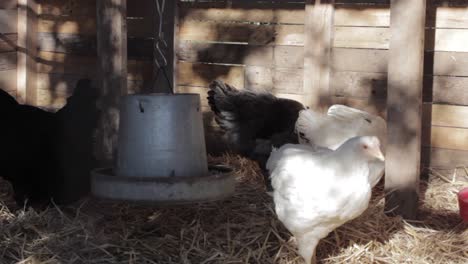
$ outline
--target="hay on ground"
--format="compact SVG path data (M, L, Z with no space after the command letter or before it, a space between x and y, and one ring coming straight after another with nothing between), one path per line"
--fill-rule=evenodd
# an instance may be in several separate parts
M181 263L203 264L214 263L267 263L290 264L303 263L296 253L295 241L275 216L271 197L265 192L263 178L255 162L233 155L227 155L220 158L211 158L212 162L227 164L234 167L239 184L235 195L229 199L217 202L169 207L153 207L124 203L115 203L88 198L70 207L53 207L40 211L16 207L5 189L0 190L0 263L158 263L162 264ZM428 182L422 182L424 188L421 193L420 220L408 223L397 217L387 217L383 212L384 199L381 184L375 189L370 207L362 216L342 226L318 244L318 258L320 263L468 263L468 231L458 216L456 193L464 183L448 181L432 174ZM0 186L6 186L3 181Z

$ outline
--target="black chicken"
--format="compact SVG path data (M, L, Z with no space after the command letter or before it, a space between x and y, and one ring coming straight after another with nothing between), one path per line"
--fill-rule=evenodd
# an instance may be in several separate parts
M300 111L305 107L300 103L291 99L278 98L271 94L267 93L257 93L246 90L238 90L234 87L221 81L217 80L211 83L208 93L208 102L215 116L215 120L224 131L228 141L232 149L246 156L258 161L261 168L265 170L265 164L271 152L271 147L278 147L287 143L299 143L295 134L295 124Z
M91 86L91 80L83 79L77 82L77 85L72 96L68 98L66 106L55 113L48 112L33 106L18 104L14 98L1 89L0 96L0 113L2 125L0 132L0 176L12 183L15 201L21 206L27 199L30 204L48 202L52 198L56 204L64 204L72 202L89 192L89 171L94 165L92 150L92 134L96 126L98 114L95 104L97 97L97 90Z

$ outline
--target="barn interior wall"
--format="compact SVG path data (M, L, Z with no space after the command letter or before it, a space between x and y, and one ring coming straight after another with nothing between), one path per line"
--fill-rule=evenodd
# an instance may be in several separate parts
M17 50L16 48L18 35L17 32L17 0L4 0L0 2L0 87L12 95L16 97L17 83L16 75L17 63Z
M179 1L179 23L175 53L176 59L177 92L194 92L200 94L205 117L208 144L220 134L213 120L206 101L207 85L214 79L221 79L239 88L271 92L278 96L290 98L305 102L304 71L304 41L305 5L303 1ZM468 164L468 70L468 2L455 0L449 1L435 0L427 2L427 13L424 68L423 143L422 162L427 166L449 169ZM357 1L335 0L330 87L327 96L332 103L342 103L385 116L387 61L389 42L390 13L388 0L363 0ZM57 108L63 105L67 96L71 93L76 80L83 77L96 79L96 0L39 0L38 19L37 105ZM152 45L154 8L151 0L127 1L128 45L128 85L131 92L148 91L152 83ZM15 95L16 87L16 22L17 0L0 1L0 86ZM172 24L165 24L165 31L172 32ZM213 142L210 150L221 143Z

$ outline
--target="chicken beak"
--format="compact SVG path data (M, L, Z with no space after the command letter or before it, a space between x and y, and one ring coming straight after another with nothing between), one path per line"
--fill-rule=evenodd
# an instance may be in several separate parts
M385 158L383 154L380 149L381 148L376 148L374 152L374 155L378 160L385 161Z

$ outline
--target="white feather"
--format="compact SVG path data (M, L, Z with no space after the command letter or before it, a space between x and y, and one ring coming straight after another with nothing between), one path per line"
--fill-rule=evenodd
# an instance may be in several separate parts
M319 240L327 236L329 232L346 222L358 216L367 208L371 194L370 169L370 163L373 159L361 153L358 146L362 140L378 140L374 137L357 137L349 140L336 150L322 149L315 151L311 146L287 144L283 146L278 150L272 153L267 163L267 168L270 172L274 194L275 210L279 219L298 239L299 251L308 263Z

